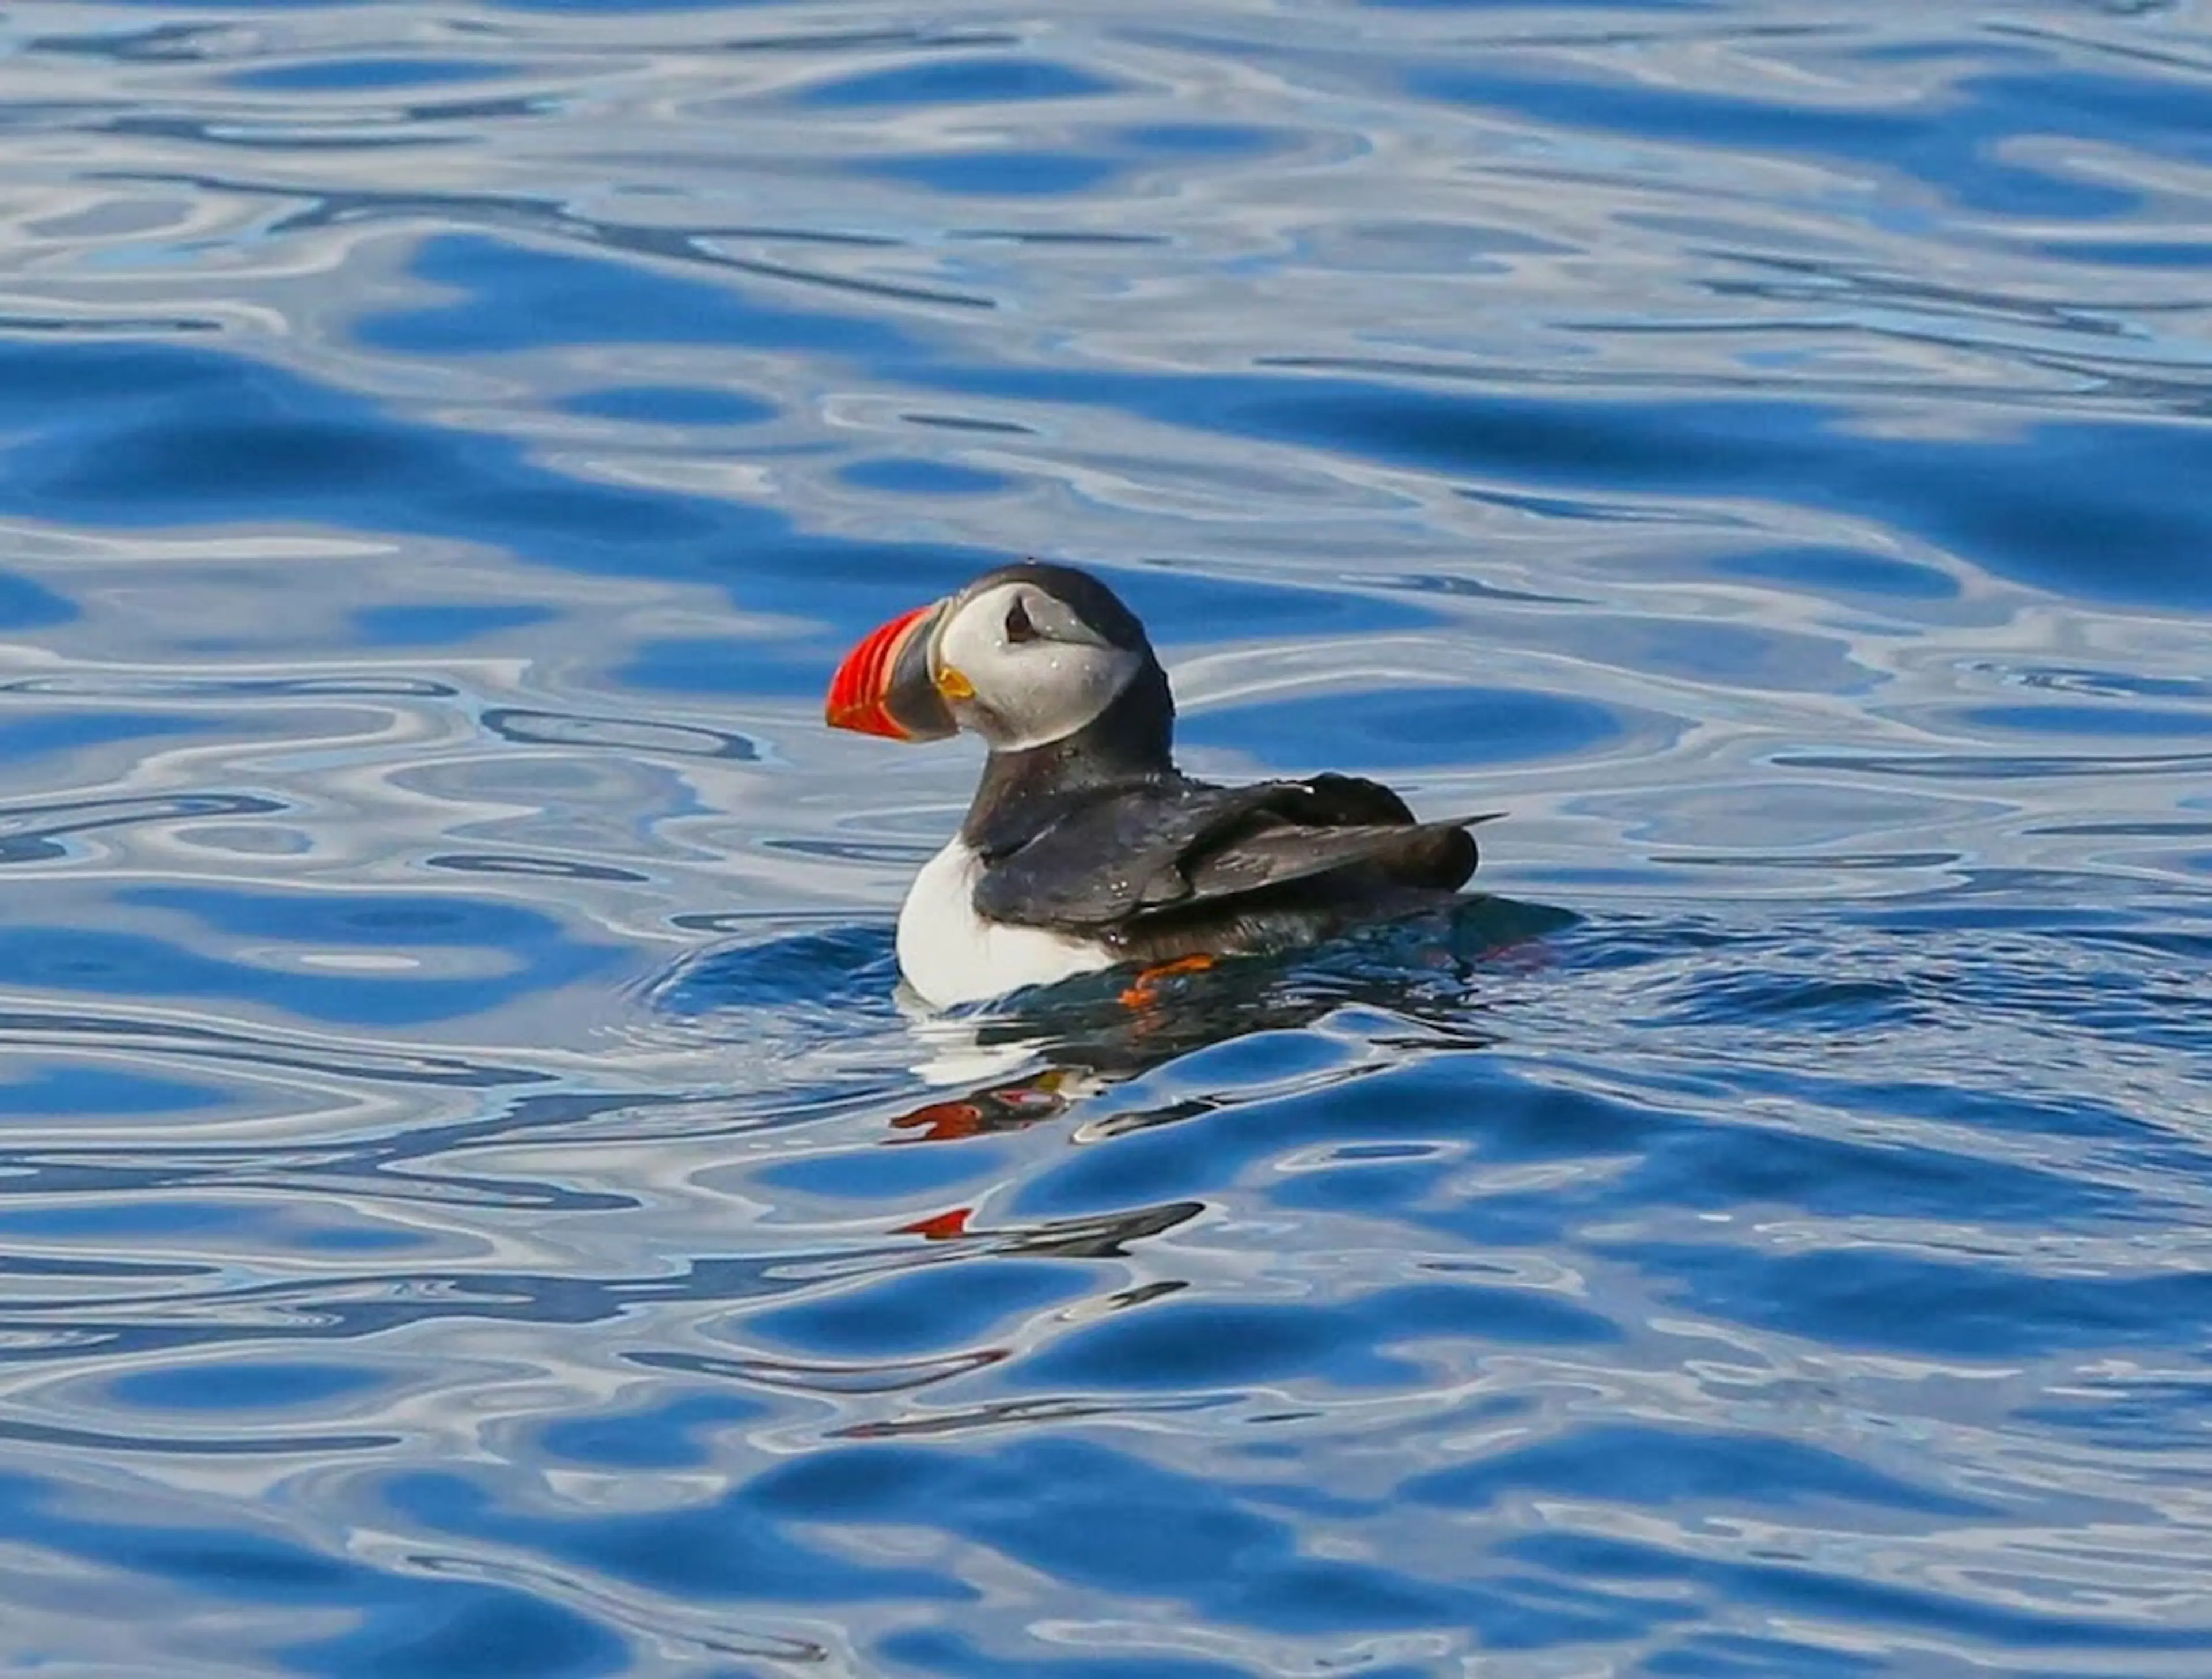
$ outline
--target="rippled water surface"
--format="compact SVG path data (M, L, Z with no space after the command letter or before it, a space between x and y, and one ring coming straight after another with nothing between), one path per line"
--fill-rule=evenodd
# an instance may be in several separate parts
M1532 5L1232 0L1045 7L427 2L420 5L23 5L0 20L0 1667L58 1675L848 1676L2203 1676L2212 1652L2212 15L2198 3L1817 7L1791 0ZM1490 809L1483 901L1450 929L1188 978L1140 1009L1094 987L951 1021L901 1011L889 940L896 903L966 800L975 757L824 732L825 673L865 628L1020 551L1098 567L1155 628L1201 773L1378 773L1431 812Z

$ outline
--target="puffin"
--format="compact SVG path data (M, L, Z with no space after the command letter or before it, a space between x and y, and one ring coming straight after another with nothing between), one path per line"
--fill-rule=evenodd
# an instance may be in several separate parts
M915 878L896 920L896 955L902 978L926 1003L943 1009L1128 964L1141 964L1140 982L1207 966L1222 957L1282 952L1324 941L1355 928L1449 904L1479 864L1472 826L1496 814L1419 821L1397 794L1374 781L1337 773L1229 787L1185 776L1173 758L1175 707L1168 678L1139 620L1103 581L1074 567L1029 560L988 571L953 594L903 612L862 637L835 671L824 709L830 727L913 743L977 734L988 749L979 784L957 834ZM1142 982L1124 999L1150 995Z

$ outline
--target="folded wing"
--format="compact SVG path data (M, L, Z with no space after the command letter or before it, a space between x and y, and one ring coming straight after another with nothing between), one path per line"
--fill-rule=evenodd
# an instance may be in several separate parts
M1478 853L1468 827L1489 816L1421 824L1388 788L1354 776L1328 776L1226 789L1179 777L1107 789L1055 812L1038 830L990 855L975 894L977 910L992 920L1091 932L1212 910L1234 914L1243 901L1264 902L1294 886L1324 894L1335 887L1443 892L1455 890L1474 873Z

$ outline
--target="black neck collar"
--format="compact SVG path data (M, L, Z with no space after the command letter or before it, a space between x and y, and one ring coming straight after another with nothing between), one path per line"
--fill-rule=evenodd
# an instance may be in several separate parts
M962 828L961 838L985 855L1000 855L1027 841L1057 815L1069 798L1133 782L1156 781L1176 775L1172 755L1173 702L1164 671L1148 652L1141 669L1096 719L1072 734L1039 747L991 753Z

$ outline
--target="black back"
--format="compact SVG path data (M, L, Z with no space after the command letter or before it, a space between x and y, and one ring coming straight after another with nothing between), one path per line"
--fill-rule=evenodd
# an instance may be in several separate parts
M1140 956L1294 945L1455 891L1475 871L1479 853L1468 827L1483 817L1420 824L1399 796L1376 782L1336 775L1228 788L1185 777L1172 762L1174 703L1166 677L1137 618L1103 582L1075 569L1026 560L976 579L968 594L1010 581L1030 581L1068 604L1108 641L1143 654L1139 673L1097 719L1064 739L1026 751L991 754L961 834L983 860L974 905L986 919L1092 936Z

